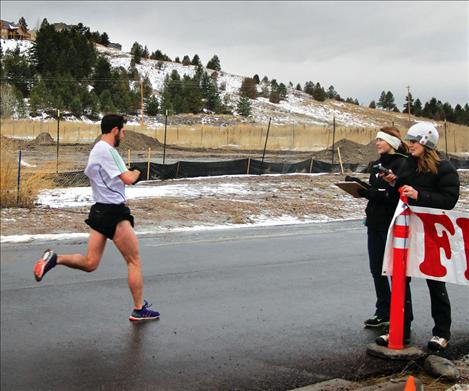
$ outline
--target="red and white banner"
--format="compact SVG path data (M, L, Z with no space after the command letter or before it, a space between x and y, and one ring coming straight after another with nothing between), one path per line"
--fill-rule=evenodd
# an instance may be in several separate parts
M410 215L405 216L409 231L409 237L404 245L408 249L407 266L407 276L436 280L469 286L469 213L456 212L444 210L411 206L407 205L400 201L390 227L392 228L397 218L408 206L411 211ZM389 229L383 265L383 275L391 276L393 263L392 259L393 249L393 229Z

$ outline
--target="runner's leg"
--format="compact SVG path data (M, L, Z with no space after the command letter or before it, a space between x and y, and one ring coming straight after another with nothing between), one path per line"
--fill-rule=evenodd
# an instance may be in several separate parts
M92 229L91 228L88 243L87 254L86 256L79 254L64 254L58 255L57 264L63 265L88 272L94 271L98 266L102 257L107 239L104 235Z
M141 262L139 252L139 247L138 240L132 227L129 221L125 220L118 223L114 236L113 241L127 263L128 269L128 283L134 302L135 308L138 309L142 308L143 302L143 279L141 269Z

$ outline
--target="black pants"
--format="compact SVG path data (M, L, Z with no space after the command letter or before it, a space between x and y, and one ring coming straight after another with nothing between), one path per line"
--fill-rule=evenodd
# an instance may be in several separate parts
M375 315L384 319L389 319L390 313L391 292L388 277L382 275L383 261L387 237L387 231L374 230L368 227L368 251L369 255L370 269L374 282L377 300ZM404 324L404 339L410 339L410 326L413 319L413 314L411 301L410 278L407 278L405 301Z
M383 260L387 235L387 231L374 230L368 226L368 248L370 272L371 272L373 278L376 294L376 306L375 315L386 320L389 319L390 303L390 287L388 277L382 275Z
M431 302L431 314L434 321L434 326L432 330L433 336L441 337L449 340L451 336L450 330L451 324L451 307L445 283L443 282L427 279L426 281L429 289ZM406 299L404 327L404 335L406 335L406 331L410 333L410 324L413 318L406 315L412 312L412 308L410 296L410 290L408 285L407 289L408 295L406 293Z

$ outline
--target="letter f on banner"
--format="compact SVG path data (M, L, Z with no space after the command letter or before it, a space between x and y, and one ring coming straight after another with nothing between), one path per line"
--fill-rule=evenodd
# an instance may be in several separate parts
M456 224L461 228L463 234L464 246L466 258L466 270L464 274L466 279L469 280L469 219L467 218L459 218L456 220Z
M451 258L451 248L447 232L443 231L441 236L438 235L436 228L436 223L441 225L452 235L456 234L453 224L448 216L444 214L439 215L423 213L414 213L423 221L424 231L424 260L419 267L421 272L427 275L435 277L444 277L447 273L446 267L442 265L440 255L440 248L443 248L446 257L449 261Z

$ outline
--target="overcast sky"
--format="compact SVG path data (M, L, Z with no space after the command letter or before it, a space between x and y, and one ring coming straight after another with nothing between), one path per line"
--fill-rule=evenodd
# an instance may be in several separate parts
M185 2L93 1L5 1L1 0L1 19L15 22L23 15L31 29L39 26L44 17L49 23L62 22L70 24L81 22L93 31L107 32L111 41L120 43L127 52L136 40L151 52L159 49L171 57L198 54L204 65L215 53L219 56L223 71L251 77L257 73L261 78L265 75L280 82L304 85L306 81L320 82L326 88L332 84L342 97L352 96L367 106L372 99L377 100L382 90L392 90L401 110L408 84L414 97L425 102L433 96L445 102L465 104L469 101L469 1L448 2L383 2L298 2L264 1L260 2L192 1Z

